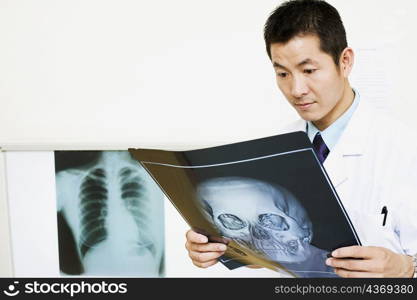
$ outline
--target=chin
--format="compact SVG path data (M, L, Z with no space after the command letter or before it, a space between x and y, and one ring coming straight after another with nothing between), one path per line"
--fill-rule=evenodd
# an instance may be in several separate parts
M316 115L316 114L309 112L303 112L297 111L298 114L303 120L313 122L320 120L321 118Z

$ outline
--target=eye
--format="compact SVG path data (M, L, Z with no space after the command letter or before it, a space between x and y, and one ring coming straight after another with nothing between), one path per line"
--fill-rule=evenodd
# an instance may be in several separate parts
M277 76L281 78L286 78L288 75L288 73L286 72L277 72Z
M238 230L242 229L247 226L246 222L242 221L240 218L232 214L222 214L218 216L218 218L224 227L231 230Z
M315 69L304 69L304 73L308 74L312 74L317 70Z
M289 226L283 217L273 214L262 214L258 216L258 220L261 225L262 226L270 229L283 231L287 231L289 228Z

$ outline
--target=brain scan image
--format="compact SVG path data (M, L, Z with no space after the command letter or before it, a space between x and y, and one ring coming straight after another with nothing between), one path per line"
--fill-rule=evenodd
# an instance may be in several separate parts
M237 177L221 177L205 180L198 185L197 192L204 214L213 223L222 236L233 240L270 260L281 263L294 264L311 263L311 258L318 254L322 257L325 252L311 245L313 234L312 224L306 212L294 195L284 188L276 184L272 184L256 179ZM323 264L323 260L318 263Z
M157 277L163 275L164 258L163 203L163 194L143 168L131 158L128 151L102 151L94 153L94 158L80 165L63 168L56 172L56 189L59 221L59 235L66 231L66 236L60 236L60 264L62 273L73 275L136 276ZM69 153L64 154L65 159L77 161L77 156L84 155L79 151L74 151L73 156ZM65 257L73 257L72 261Z

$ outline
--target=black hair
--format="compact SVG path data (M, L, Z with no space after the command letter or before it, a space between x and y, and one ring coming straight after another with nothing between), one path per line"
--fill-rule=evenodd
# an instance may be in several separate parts
M277 7L270 15L265 24L264 31L264 38L268 55L271 59L270 45L274 43L285 43L296 36L312 34L317 36L320 41L320 49L331 56L338 67L340 55L347 46L347 42L345 29L339 13L334 7L322 0L289 0Z

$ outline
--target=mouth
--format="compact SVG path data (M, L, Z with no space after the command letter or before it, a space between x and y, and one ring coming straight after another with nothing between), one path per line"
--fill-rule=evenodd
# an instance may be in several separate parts
M315 102L311 102L307 103L296 103L294 104L296 108L302 110L306 110L310 108Z

